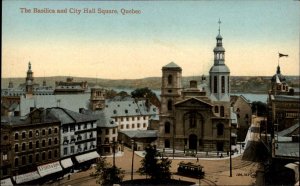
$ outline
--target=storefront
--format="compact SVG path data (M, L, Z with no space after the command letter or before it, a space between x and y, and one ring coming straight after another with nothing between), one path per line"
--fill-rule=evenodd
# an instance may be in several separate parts
M61 165L63 168L63 174L67 174L68 173L73 172L73 163L71 159L72 158L66 158L68 159L64 159L60 161Z
M96 159L100 157L100 156L96 151L92 151L94 152L91 152L84 154L76 156L75 158L78 163L76 166L77 169L86 169L90 167L91 165L92 164L96 162Z
M39 171L32 171L34 172L30 172L25 174L18 175L13 177L14 182L17 184L22 184L26 183L26 185L32 185L36 183L38 179L42 178L41 177L38 172Z
M3 186L13 186L13 184L11 180L11 178L9 178L1 180L1 184L0 185Z
M42 178L42 181L45 182L51 180L55 180L63 176L62 170L63 170L59 162L59 161L56 162L47 164L39 166L38 167L38 172Z

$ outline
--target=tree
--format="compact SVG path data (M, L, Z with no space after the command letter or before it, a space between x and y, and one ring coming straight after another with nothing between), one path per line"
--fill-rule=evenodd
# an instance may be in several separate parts
M149 175L151 179L157 180L170 179L171 175L170 169L171 165L171 160L167 159L169 158L164 158L158 159L158 158L160 155L155 146L150 146L150 145L145 148L146 153L145 157L141 160L141 166L138 171L141 175Z
M159 108L160 108L160 102L156 95L152 90L147 87L145 87L143 88L137 89L132 92L131 91L131 96L134 98L145 98L149 100L152 104Z
M97 177L96 182L97 183L101 185L112 185L116 183L121 183L123 179L125 171L121 169L106 162L106 158L104 157L100 157L97 162L96 168L96 172L95 172L91 175Z

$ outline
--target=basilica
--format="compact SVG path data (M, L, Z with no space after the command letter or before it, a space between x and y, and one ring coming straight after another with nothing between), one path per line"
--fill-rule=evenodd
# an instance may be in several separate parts
M216 38L216 45L214 49L214 63L209 72L209 79L208 83L203 76L201 84L194 80L190 81L190 86L187 88L182 87L182 68L173 62L162 67L161 107L160 113L159 132L158 144L159 148L164 149L182 150L203 151L225 151L229 152L230 143L236 140L237 119L235 114L230 106L230 71L225 62L225 50L223 45L219 27L219 32Z

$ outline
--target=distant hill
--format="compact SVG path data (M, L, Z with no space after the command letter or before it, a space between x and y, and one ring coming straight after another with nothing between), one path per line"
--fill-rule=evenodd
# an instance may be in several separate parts
M139 88L148 87L153 90L160 90L161 86L161 77L149 77L141 79L117 79L115 80L109 79L91 78L81 77L74 77L74 81L87 81L90 87L97 85L104 88L129 89L134 89ZM270 83L271 77L269 76L231 76L230 84L232 93L267 93L270 87ZM34 79L35 83L42 84L43 80L46 80L47 85L55 86L55 81L66 81L67 76L57 76L53 77L35 77ZM25 77L21 78L1 78L1 88L7 88L10 79L13 83L15 88L20 84L25 82ZM299 76L286 76L287 81L289 85L295 87L299 87ZM201 76L189 76L187 77L183 77L183 87L189 87L189 81L194 79L201 83ZM205 78L207 79L206 83L209 83L207 77Z

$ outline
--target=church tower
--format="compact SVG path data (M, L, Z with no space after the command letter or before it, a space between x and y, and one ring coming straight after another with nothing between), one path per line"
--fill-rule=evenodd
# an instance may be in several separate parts
M181 98L182 84L182 68L173 62L172 62L162 67L162 76L161 99L160 120L159 127L159 131L160 135L158 141L159 147L166 148L170 148L174 146L174 140L173 140L175 125L175 109L174 104Z
M222 37L220 34L220 26L221 22L219 19L219 33L217 37L216 38L216 42L217 40L216 46L213 51L214 53L214 64L211 68L209 72L210 76L210 83L209 81L210 89L210 96L212 101L214 101L229 102L230 100L230 83L229 85L230 72L229 68L226 66L225 61L225 50L222 43Z
M28 67L26 79L25 85L26 83L26 95L30 96L31 95L33 94L33 82L34 78L33 77L33 73L31 69L31 64L29 61L28 66Z
M90 108L92 111L101 110L105 108L105 90L98 87L93 87L95 88L91 88L90 104Z
M173 62L172 62L162 68L162 79L161 98L161 113L169 113L173 110L174 104L181 94L182 86L181 82L182 78L182 69L178 65Z

